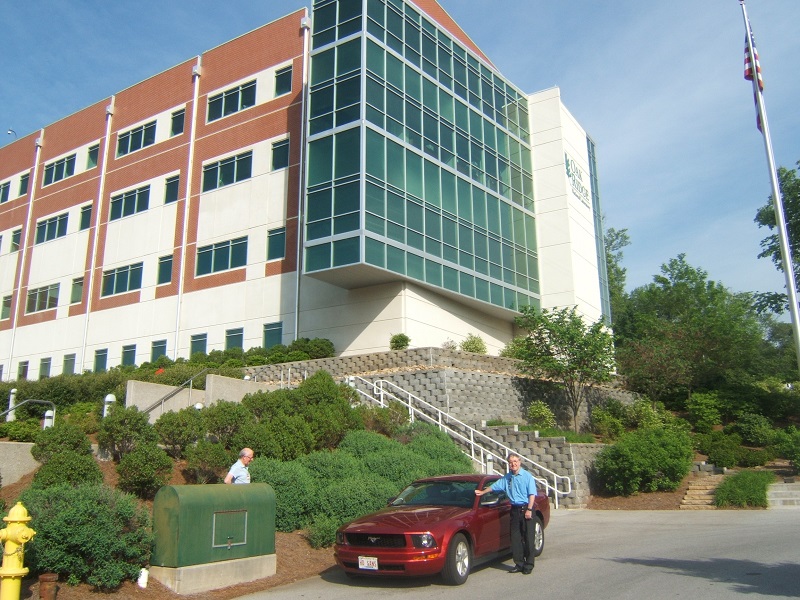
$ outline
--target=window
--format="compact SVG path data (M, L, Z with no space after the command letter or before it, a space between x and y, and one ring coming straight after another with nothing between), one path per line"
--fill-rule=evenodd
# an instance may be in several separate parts
M61 284L56 283L45 287L33 289L28 291L26 309L26 313L32 313L55 308L58 306L59 286Z
M41 221L37 222L36 231L35 244L39 244L56 238L65 236L67 232L68 213L66 213Z
M252 170L252 150L237 156L229 158L204 166L203 171L203 192L212 190L250 178Z
M172 282L172 277L173 255L167 255L159 258L157 281L157 285L166 284Z
M133 291L141 288L143 263L139 263L103 272L102 289L101 295L106 296Z
M0 185L0 204L8 202L9 198L10 190L10 182L5 182Z
M18 196L23 196L28 193L29 179L29 174L27 173L22 175L20 179L19 193Z
M70 304L80 303L83 295L84 277L73 279L72 283L70 299Z
M226 330L226 350L229 350L233 348L243 348L243 328L232 329Z
M50 377L51 365L51 357L41 358L40 360L39 375L39 379L44 379Z
M264 325L263 338L263 345L265 350L282 343L282 322L276 322L274 323L269 323Z
M179 175L168 177L165 182L165 191L164 204L168 204L174 202L178 200L179 190Z
M196 274L199 276L244 266L247 260L247 237L243 237L232 240L218 243L198 248Z
M62 374L67 375L71 375L75 373L76 354L66 354L63 359Z
M162 356L166 356L167 352L167 340L159 340L151 342L151 362L155 362L159 358Z
M129 191L117 196L111 198L110 216L109 221L114 220L140 212L147 210L149 205L149 199L150 185L138 189Z
M276 260L285 258L285 227L282 227L268 231L267 260Z
M292 66L288 66L277 71L275 75L275 97L291 92L292 84Z
M135 366L136 352L136 345L135 344L131 345L126 345L122 347L121 365L125 366Z
M21 237L21 228L12 232L10 252L15 252L19 250Z
M182 134L184 131L185 113L185 109L181 109L174 112L171 117L171 122L170 135L171 137Z
M94 372L105 372L107 367L108 349L99 349L95 351L94 366Z
M87 162L87 170L96 167L98 163L99 148L99 144L96 144L88 149Z
M289 139L279 141L272 144L272 171L285 168L289 166Z
M18 365L18 369L17 378L19 380L26 380L28 375L28 368L29 364L28 361L20 361Z
M207 339L207 334L196 334L191 336L190 343L190 356L196 353L206 353Z
M44 182L45 186L62 180L67 177L74 175L76 154L73 154L69 156L58 160L52 163L45 165Z
M86 205L81 208L80 217L80 223L79 230L83 231L84 230L88 229L91 225L92 209L92 205Z
M156 125L156 121L151 122L128 131L118 136L117 151L117 156L120 157L148 146L155 143Z
M254 80L210 97L208 103L208 123L255 105L256 93L256 81Z
M4 320L10 318L11 311L12 295L8 295L3 297L2 302L2 306L0 309L0 319Z

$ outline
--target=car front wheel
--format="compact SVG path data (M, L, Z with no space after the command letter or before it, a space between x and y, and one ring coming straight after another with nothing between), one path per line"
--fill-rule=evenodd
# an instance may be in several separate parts
M467 540L463 534L459 533L454 536L450 543L448 550L445 564L442 574L443 580L450 585L460 585L466 582L471 568L471 549Z
M538 516L534 516L528 526L534 526L534 543L533 556L536 557L540 556L544 547L544 528L541 520Z

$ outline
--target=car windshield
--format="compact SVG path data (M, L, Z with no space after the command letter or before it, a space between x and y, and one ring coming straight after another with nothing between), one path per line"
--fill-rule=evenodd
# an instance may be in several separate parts
M466 508L471 508L474 504L477 482L451 481L423 482L414 483L405 488L391 504L393 506L419 506L423 505L444 506L454 506Z

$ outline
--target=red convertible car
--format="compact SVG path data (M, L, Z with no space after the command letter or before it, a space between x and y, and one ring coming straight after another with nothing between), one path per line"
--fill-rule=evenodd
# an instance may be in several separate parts
M422 576L440 573L447 584L460 585L466 581L474 564L510 554L510 519L511 505L504 493L489 493L477 498L474 491L488 486L500 476L493 475L467 474L435 477L418 480L407 487L385 508L344 525L337 530L334 554L337 562L347 575ZM536 497L534 522L536 543L535 556L541 554L544 543L544 529L549 521L550 511L548 497L541 493Z

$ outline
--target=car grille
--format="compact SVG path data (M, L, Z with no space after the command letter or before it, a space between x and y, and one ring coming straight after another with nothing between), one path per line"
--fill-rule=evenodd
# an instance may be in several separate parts
M380 564L378 572L401 572L401 573L405 571L405 565L401 564L396 565L392 565ZM343 563L346 568L355 569L359 569L358 562L353 562L345 561ZM364 573L368 573L371 571L359 570Z
M354 533L347 534L347 542L353 546L357 546L379 548L401 548L406 546L406 540L404 535L400 534L376 534Z

